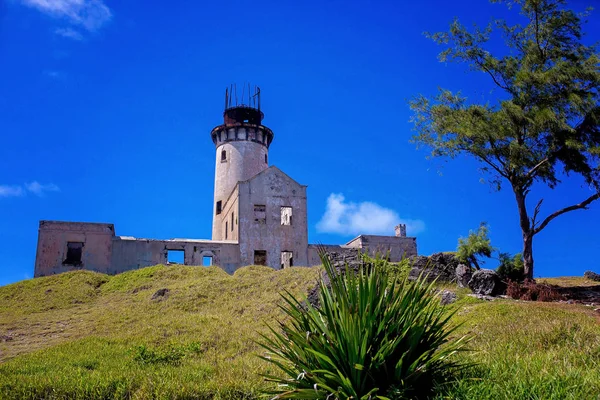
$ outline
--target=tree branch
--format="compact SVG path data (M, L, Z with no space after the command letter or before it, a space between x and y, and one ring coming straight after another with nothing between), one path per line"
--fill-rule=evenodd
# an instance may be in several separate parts
M540 199L535 208L534 211L533 215L531 219L531 226L534 231L535 231L537 223L537 218L539 214L541 208L542 202L543 204L543 199Z
M547 157L541 161L536 165L528 171L525 177L526 179L530 179L535 172L545 163L549 161L549 158Z
M505 90L511 94L514 95L514 93L508 86L504 85L501 84L497 79L493 72L481 62L475 59L474 62L491 77L495 84L502 89Z
M567 212L579 209L586 209L589 204L596 200L600 198L600 191L585 200L581 203L566 207L553 213L546 218L540 225L540 226L533 231L534 235L538 233L546 227L550 221L559 216Z

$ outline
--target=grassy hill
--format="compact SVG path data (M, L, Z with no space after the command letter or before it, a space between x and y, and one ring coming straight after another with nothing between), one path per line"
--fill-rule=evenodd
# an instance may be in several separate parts
M112 276L82 271L29 280L0 288L0 399L68 398L199 399L254 399L267 384L259 375L270 367L255 356L261 351L255 343L259 332L266 332L265 323L273 323L278 316L279 293L285 289L299 296L313 286L320 269L299 267L278 271L263 267L244 267L231 276L216 267L156 266ZM508 300L486 302L469 297L458 289L459 301L451 306L458 309L453 322L462 323L460 333L473 333L472 352L461 356L478 363L459 383L448 389L443 398L478 399L600 399L600 315L591 307L573 304L519 302ZM164 296L152 297L160 289L169 289Z

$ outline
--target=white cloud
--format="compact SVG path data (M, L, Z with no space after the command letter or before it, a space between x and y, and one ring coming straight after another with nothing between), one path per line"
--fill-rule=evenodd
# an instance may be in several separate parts
M22 187L17 185L0 185L0 198L5 197L16 197L23 196L25 193Z
M56 185L51 183L43 185L36 181L34 181L30 183L26 183L25 186L26 190L38 196L44 196L46 192L55 192L60 191L59 187Z
M21 0L23 4L36 9L51 16L65 19L72 24L81 26L90 31L95 31L111 19L112 15L110 9L106 6L102 0Z
M327 200L326 210L323 216L317 225L317 231L325 233L333 233L345 235L371 234L394 235L394 227L400 223L406 224L408 235L415 235L425 230L425 224L422 220L403 219L399 217L398 213L393 210L384 207L372 202L362 202L358 203L346 202L345 197L341 194L331 193Z
M54 30L55 34L63 37L79 41L83 41L83 35L77 31L71 28L58 28Z
M51 192L56 192L60 191L59 187L53 183L45 184L41 184L37 181L33 181L33 182L22 185L0 185L0 198L9 197L20 197L30 193L40 197L43 197L46 193Z

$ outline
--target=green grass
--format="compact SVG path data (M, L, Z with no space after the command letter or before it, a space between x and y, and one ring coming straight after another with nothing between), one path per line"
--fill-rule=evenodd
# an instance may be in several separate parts
M254 341L260 332L267 332L265 324L280 316L278 293L286 289L299 296L313 285L320 269L299 267L278 271L263 267L245 267L230 275L215 267L157 266L111 276L82 271L29 280L0 288L0 399L112 399L117 398L156 399L255 399L267 385L258 374L272 372L271 367L256 356L262 352ZM456 334L474 333L473 352L461 356L480 365L463 375L463 379L439 398L476 399L600 399L600 317L592 308L579 305L517 302L508 300L485 302L465 296L465 291L459 291L458 311L452 321L463 324ZM168 296L160 300L151 300L152 294L162 288L169 288Z

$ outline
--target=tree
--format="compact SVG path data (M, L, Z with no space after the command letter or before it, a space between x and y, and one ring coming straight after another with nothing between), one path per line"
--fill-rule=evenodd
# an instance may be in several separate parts
M468 103L465 97L443 89L434 99L418 95L411 102L416 133L412 140L419 146L424 145L432 148L432 155L453 158L461 153L473 156L483 164L482 172L489 182L499 191L504 183L510 184L516 200L523 243L524 278L533 279L533 238L558 216L574 210L584 209L600 197L600 170L599 166L600 146L600 64L596 47L582 44L582 19L587 14L577 14L567 8L564 0L491 0L511 6L517 5L528 22L524 25L509 25L505 20L496 20L484 29L475 27L471 32L456 20L451 25L449 31L428 35L437 42L446 46L439 59L467 63L472 70L487 74L492 86L499 90L501 99L492 105ZM554 188L565 176L581 175L591 191L581 202L554 211L541 220L540 215L543 198L539 200L533 210L528 209L527 198L535 182ZM502 56L495 56L489 51L491 34L499 31L505 39L506 50Z
M457 248L456 257L460 262L468 264L469 266L479 270L480 268L477 258L483 256L490 258L494 249L491 245L491 241L488 237L488 228L486 223L481 223L477 232L470 231L468 238L459 238L459 243Z

